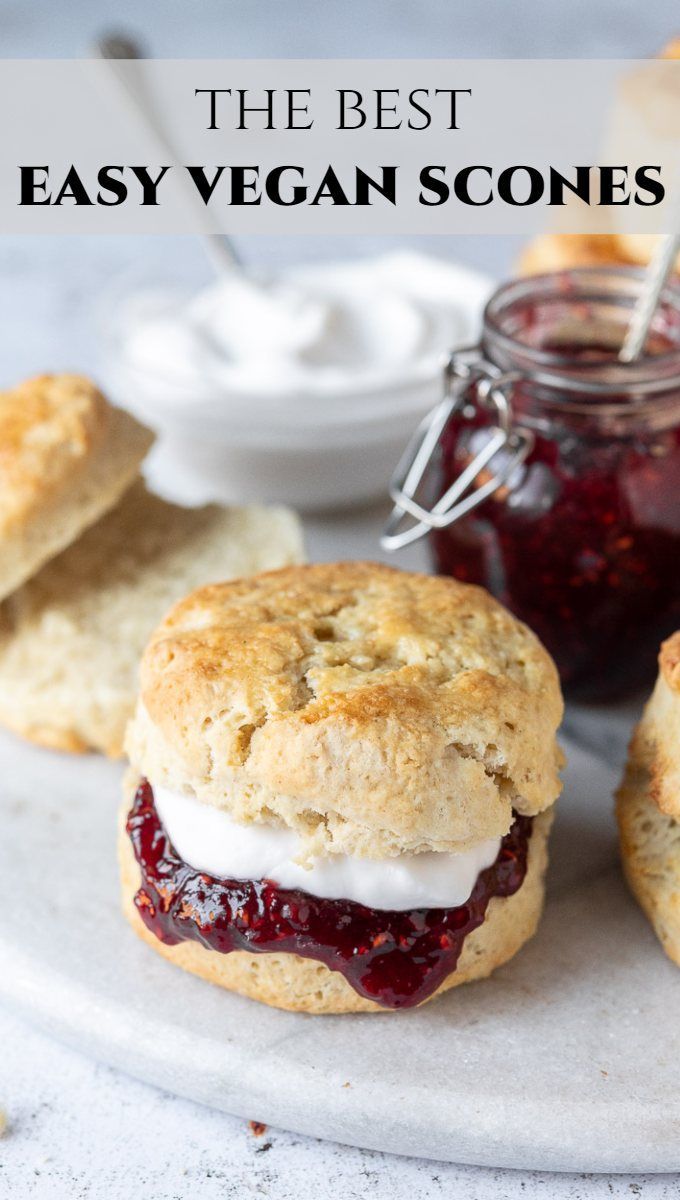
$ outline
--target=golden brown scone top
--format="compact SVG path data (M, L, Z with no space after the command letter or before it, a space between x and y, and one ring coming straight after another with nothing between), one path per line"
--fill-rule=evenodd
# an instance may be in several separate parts
M229 809L237 820L282 821L296 829L311 853L339 851L372 857L388 856L409 849L453 849L508 831L512 807L531 814L551 806L560 790L555 732L563 710L555 666L534 635L481 589L439 577L407 573L373 563L348 563L293 567L198 590L174 608L150 640L141 667L141 701L127 741L132 763L152 781Z
M42 506L52 493L70 482L74 473L84 466L105 438L113 410L101 393L88 379L72 374L40 375L25 381L13 389L0 393L0 534L10 531L27 519L35 509Z

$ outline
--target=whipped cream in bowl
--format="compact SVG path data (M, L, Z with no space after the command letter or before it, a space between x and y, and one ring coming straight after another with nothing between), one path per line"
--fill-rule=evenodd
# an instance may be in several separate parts
M456 907L468 901L480 872L496 862L502 839L489 838L460 853L433 852L407 853L384 860L362 859L340 854L315 859L304 865L295 860L299 850L297 834L283 827L236 823L227 812L161 787L153 787L156 810L166 832L178 855L191 867L219 879L252 880L268 879L282 889L296 889L324 899L353 901L368 907L390 911Z
M352 505L383 495L394 463L417 421L440 397L442 363L448 351L476 339L482 308L493 287L488 279L473 271L413 252L396 252L376 258L225 277L194 293L166 287L140 287L120 299L109 317L108 381L117 398L162 433L165 474L171 471L182 499L277 500L308 508Z

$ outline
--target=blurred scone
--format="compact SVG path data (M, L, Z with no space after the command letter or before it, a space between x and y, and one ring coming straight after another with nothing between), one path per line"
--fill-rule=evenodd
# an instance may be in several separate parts
M655 688L631 741L625 777L617 797L617 814L620 832L623 867L631 889L649 918L668 955L680 966L680 631L663 644L659 658L659 674Z
M198 584L298 561L302 554L300 527L293 513L278 508L180 508L149 493L138 481L111 511L5 601L0 610L0 721L16 732L43 745L75 752L96 748L114 757L121 754L126 722L132 714L137 691L139 659L149 635L171 604Z
M623 232L597 233L548 234L540 235L531 240L523 250L518 263L518 269L521 274L531 275L581 267L646 265L650 262L659 240L655 234ZM675 60L680 59L680 38L673 38L661 51L657 58ZM680 273L680 255L676 264L676 270ZM619 161L619 155L615 152L612 160Z
M153 440L153 434L128 414L111 406L91 382L74 374L36 376L11 390L0 393L0 599L4 598L114 505L139 472L139 467Z
M542 903L547 834L559 785L560 756L555 738L563 706L555 666L534 635L482 590L448 579L400 572L374 563L347 563L290 568L198 590L174 607L150 640L142 661L140 701L125 744L132 763L124 809L133 808L121 841L124 906L138 933L176 963L228 988L279 1006L314 1012L369 1011L421 1003L436 992L485 975L512 956L536 928Z
M523 250L518 263L519 274L529 275L547 273L581 267L620 266L632 260L626 258L622 250L619 239L615 235L579 234L545 234L532 239Z

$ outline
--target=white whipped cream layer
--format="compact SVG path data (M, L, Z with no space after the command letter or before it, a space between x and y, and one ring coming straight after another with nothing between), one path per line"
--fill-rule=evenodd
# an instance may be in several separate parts
M153 787L156 808L166 833L180 857L193 868L219 878L242 880L268 879L284 889L298 889L323 899L347 899L375 909L399 911L421 908L448 908L463 904L470 896L480 872L495 862L501 843L501 838L487 839L461 853L424 852L404 854L391 859L373 860L336 855L314 859L308 868L295 861L300 849L298 837L293 831L274 826L236 823L225 811L163 788Z

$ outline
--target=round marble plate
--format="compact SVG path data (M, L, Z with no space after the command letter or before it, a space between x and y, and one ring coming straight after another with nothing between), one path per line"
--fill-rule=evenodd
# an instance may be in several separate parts
M73 759L41 751L4 736L0 738L0 881L0 998L54 1035L145 1080L223 1110L302 1133L376 1149L464 1163L577 1171L668 1171L680 1169L680 973L665 958L645 922L625 892L617 867L611 808L614 775L596 760L573 748L553 841L550 898L540 932L523 952L490 980L454 991L429 1007L400 1014L313 1018L274 1011L214 988L167 965L134 937L118 912L114 827L121 770L94 757Z

